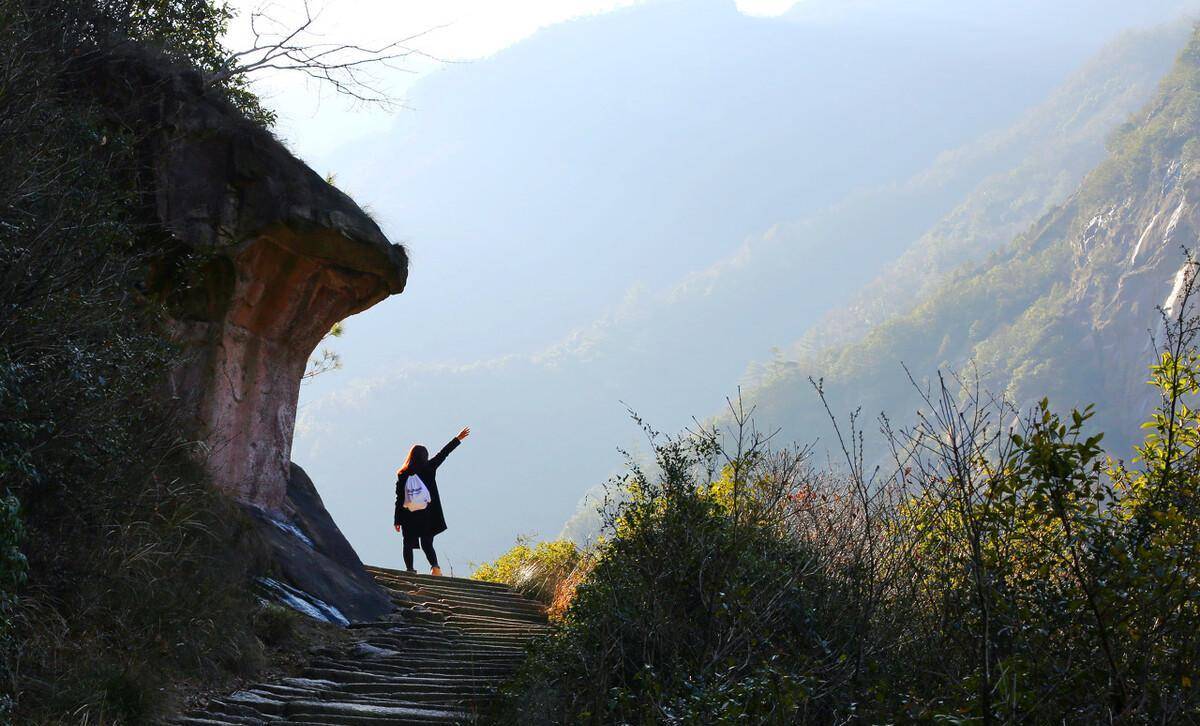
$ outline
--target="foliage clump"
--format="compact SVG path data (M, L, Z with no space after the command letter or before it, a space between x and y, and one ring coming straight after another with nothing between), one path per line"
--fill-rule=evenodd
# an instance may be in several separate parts
M575 544L567 539L531 544L530 538L521 537L513 548L493 562L478 565L472 575L474 579L508 584L526 596L548 605L553 605L563 585L582 563L581 552Z
M799 713L817 718L830 712L821 694L848 667L829 646L855 637L852 629L836 615L842 583L828 579L816 553L804 540L789 535L794 525L782 515L808 482L807 451L765 452L761 439L727 462L715 431L705 431L695 436L665 437L647 429L655 443L657 477L631 462L631 473L620 482L628 494L604 514L610 534L590 553L555 634L541 644L509 692L508 721L530 723L790 722Z
M1200 445L1200 351L1200 320L1190 307L1196 264L1189 257L1187 283L1173 315L1164 312L1164 336L1149 378L1160 399L1131 465L1106 455L1090 407L1061 416L1044 399L1027 413L985 393L976 378L942 378L936 387L919 389L923 405L913 426L900 429L883 417L880 426L894 458L888 468L867 468L857 413L846 431L830 413L846 464L827 473L813 470L803 450L770 451L766 437L743 438L748 417L735 409L735 446L712 429L676 438L653 436L657 464L652 475L632 462L624 502L606 511L606 538L587 555L591 562L556 628L538 644L524 670L508 689L504 719L513 723L895 723L1179 723L1200 714Z

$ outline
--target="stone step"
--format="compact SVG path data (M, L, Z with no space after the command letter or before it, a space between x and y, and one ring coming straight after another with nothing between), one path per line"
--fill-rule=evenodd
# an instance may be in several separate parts
M215 704L229 713L248 715L271 713L283 714L285 707L285 701L265 694L257 694L247 690L242 690L221 698L215 699L209 705Z
M378 581L388 586L394 587L402 591L410 591L416 588L427 588L445 592L457 592L467 594L505 596L521 596L520 592L506 584L452 577L435 577L427 575L413 575L386 573L376 573L372 575Z
M354 716L340 714L300 713L289 717L286 721L278 722L293 726L297 724L307 726L429 726L448 723L461 724L468 724L475 723L474 716L462 720L448 721L441 719L406 718Z
M450 615L469 615L477 617L510 622L539 624L545 621L545 615L541 613L518 610L503 609L490 606L460 605L453 605L438 603L431 603L431 609Z
M545 608L538 604L527 601L499 602L494 599L488 598L447 597L434 594L422 594L423 602L428 608L435 610L442 608L470 608L505 614L528 614L542 620L546 617Z
M512 657L523 658L527 642L516 641L512 642L474 643L465 644L460 648L451 647L428 643L406 643L402 640L392 641L379 641L393 648L401 650L403 654L410 656L418 656L430 658L447 657L451 654L457 654L462 657L479 659ZM383 660L379 658L368 659L357 658L362 664Z
M436 686L445 682L445 678L427 677L416 675L384 675L338 669L314 669L309 669L308 673L326 680L333 680L339 684L363 683L370 684L391 684L399 690L406 690L413 687L430 686ZM490 686L496 684L496 679L483 677L460 677L455 679L456 684L467 686Z
M494 621L525 628L534 629L548 626L548 620L544 614L535 614L517 611L489 608L473 608L466 606L444 606L435 603L430 607L430 612L440 614L444 622L456 614L482 622ZM475 610L483 612L471 612Z
M494 676L502 679L515 670L511 663L489 665L468 663L464 664L449 664L429 663L419 665L398 665L374 664L368 669L360 671L380 675L396 675L433 674L441 676L474 676L485 677ZM314 664L315 667L348 668L353 664L345 661L326 661Z
M414 644L441 645L452 647L469 643L479 638L507 638L525 643L534 637L546 632L546 627L533 623L494 622L489 620L481 620L476 616L456 616L461 618L455 622L443 621L441 626L444 630L444 637L437 638L421 633L417 634L398 630L393 632L378 631L371 634L368 642L410 642ZM507 632L496 633L478 631L477 627L496 626L507 628Z
M325 690L317 692L286 693L271 691L272 695L293 700L360 700L364 702L394 702L397 697L397 689L391 684L346 684L335 690ZM487 702L496 692L494 687L437 691L422 689L411 689L403 692L403 698L411 703L430 704L458 708L475 706Z
M288 677L255 685L225 696L172 722L186 726L234 726L275 723L333 726L395 724L427 725L476 722L476 713L486 712L499 687L521 667L529 643L549 630L544 607L502 584L464 579L411 574L372 566L368 570L390 593L399 610L383 619L349 626L359 638L352 643L315 649L302 677Z
M219 714L206 714L195 716L183 716L172 719L167 723L183 726L256 726L265 723L271 723L275 721L262 717L256 719L244 717L232 717Z
M330 716L318 715L299 715L291 717L281 723L290 726L378 726L398 724L402 726L427 726L431 724L441 724L445 721L429 721L416 719L396 720L387 718ZM473 721L467 721L463 723L473 723Z
M395 691L383 693L363 693L355 691L335 691L292 696L286 702L287 706L283 709L263 710L262 714L268 714L273 717L280 717L284 712L291 713L292 704L300 702L340 703L368 707L386 707L391 708L400 706L422 710L461 712L478 706L482 697L477 696L465 697L457 694L435 698L416 698L407 692L398 698ZM483 693L484 697L492 695L494 691Z
M371 702L407 700L416 703L429 703L441 706L453 706L457 704L477 702L481 699L488 699L495 694L505 681L501 679L485 680L480 679L449 686L440 687L435 683L422 684L389 682L367 682L342 684L333 689L290 695L287 700L341 700Z
M405 719L421 719L428 722L457 723L470 716L470 712L459 709L440 709L407 704L400 702L394 706L380 706L341 701L297 700L289 703L289 715L354 716L376 718L389 718L399 721Z
M475 655L461 651L440 651L432 653L422 653L415 650L402 655L392 656L364 661L351 655L321 657L312 661L324 663L355 663L365 669L371 669L376 667L389 668L406 667L410 668L433 667L441 666L446 667L514 667L520 663L521 657L516 654L505 654L497 655L490 653Z
M528 634L528 632L469 632L460 636L460 640L455 642L455 650L459 653L496 653L498 648L520 655L524 654L524 648L539 634ZM412 643L408 650L414 650L426 645L429 649L436 649L436 643Z
M503 602L511 602L522 596L513 590L476 590L452 586L448 587L428 584L395 578L377 577L376 582L400 600L407 600L408 604L415 605L434 596L476 598L491 598Z
M475 635L482 634L503 634L522 635L531 638L547 631L547 627L536 624L482 617L469 614L454 614L447 617L446 622L448 626L456 627L469 634Z
M381 673L395 672L404 673L434 671L442 673L456 671L471 671L504 673L513 671L520 663L514 659L485 661L432 659L397 660L390 662L372 661L369 665L349 658L323 659L315 661L310 665L317 667L335 667L348 668L352 666L357 670Z
M372 640L371 645L380 651L386 651L376 655L366 656L360 653L330 653L326 652L314 653L312 657L350 657L364 663L402 659L415 653L428 654L432 657L449 657L452 653L463 657L480 658L505 655L522 655L530 639L513 638L506 634L500 634L501 640L484 640L484 634L447 643L423 638L419 639L404 637L388 638L384 636Z
M231 720L227 717L214 714L206 714L203 716L184 716L171 719L168 723L183 726L242 726L246 724L258 725L272 722L261 719L256 720L240 718L235 720Z
M467 716L457 720L447 720L443 718L401 717L378 717L344 714L336 714L299 712L288 717L286 721L278 722L291 725L298 724L305 724L311 726L429 726L437 724L469 724L475 722L475 717Z
M409 617L422 615L428 612L441 612L448 608L453 609L461 608L478 610L499 615L524 615L531 616L540 621L546 621L546 609L539 604L526 601L516 601L511 603L501 602L487 598L468 598L446 597L430 594L422 594L420 605L402 610L401 614Z
M493 589L505 591L512 591L511 587L505 584L482 580L450 576L435 576L418 572L413 574L404 570L399 570L377 566L366 565L365 570L372 575L395 578L415 582L433 582L442 583L446 586L456 586L468 588Z
M537 602L512 589L497 590L485 589L473 589L454 586L444 586L437 582L410 582L394 579L383 581L392 592L408 595L415 602L419 602L422 598L437 597L467 600L483 600L491 602L519 605L524 604L538 606Z
M508 628L517 633L535 633L543 631L549 627L545 622L544 618L540 621L529 618L501 616L490 614L482 614L467 612L449 612L444 614L444 624L462 629L470 634L472 627L479 627L492 626Z

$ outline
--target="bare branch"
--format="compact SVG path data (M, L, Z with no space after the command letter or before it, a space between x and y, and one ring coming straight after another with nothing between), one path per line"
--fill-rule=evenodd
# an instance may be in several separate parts
M337 93L362 103L391 108L400 105L371 72L380 68L398 72L414 72L402 65L403 61L414 58L424 58L441 62L448 62L410 45L415 41L446 26L435 26L393 41L376 46L324 41L315 28L321 18L319 11L314 12L309 0L303 0L303 17L293 25L288 25L272 15L270 6L261 6L249 15L249 29L253 38L250 47L230 53L223 67L210 75L207 80L210 87L226 84L235 79L268 70L297 72L331 87Z

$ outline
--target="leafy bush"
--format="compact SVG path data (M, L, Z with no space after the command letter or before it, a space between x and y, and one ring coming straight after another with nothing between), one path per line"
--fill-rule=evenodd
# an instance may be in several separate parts
M658 475L653 477L634 464L621 484L630 494L606 513L610 537L598 545L554 635L542 643L508 692L507 721L525 723L709 723L716 719L789 724L802 714L825 719L837 709L828 696L830 686L850 675L843 649L855 640L850 624L836 604L845 596L806 542L792 536L791 502L804 485L806 452L788 451L769 456L757 442L725 467L717 466L721 451L715 431L699 437L665 438L650 432L655 443Z
M581 553L575 544L568 540L538 543L531 548L529 538L521 537L513 548L493 562L479 565L472 574L473 579L502 583L510 585L525 595L548 605L553 603L561 588L581 562Z
M847 431L832 419L846 461L842 470L818 474L805 465L805 451L769 452L757 437L742 445L747 416L735 409L737 444L729 454L716 431L656 440L657 473L653 478L634 464L623 484L629 497L607 512L607 538L589 555L592 562L559 623L509 686L503 720L512 723L880 723L901 721L971 723L1181 723L1200 713L1200 605L1200 412L1191 405L1200 394L1200 317L1191 313L1193 278L1200 266L1192 260L1178 316L1164 319L1166 335L1149 380L1161 397L1133 467L1106 456L1089 407L1060 417L1045 400L1022 416L1008 402L986 395L977 380L952 378L919 392L924 404L916 424L901 430L881 420L894 460L891 474L864 466L864 438L855 413Z
M27 562L21 550L24 528L19 509L19 502L14 495L6 492L0 499L0 653L6 654L11 653L15 645L12 641L12 619L17 600L16 594L27 578ZM0 724L10 716L14 704L11 695L0 692ZM0 666L7 666L6 661L0 659ZM8 673L0 673L7 680Z

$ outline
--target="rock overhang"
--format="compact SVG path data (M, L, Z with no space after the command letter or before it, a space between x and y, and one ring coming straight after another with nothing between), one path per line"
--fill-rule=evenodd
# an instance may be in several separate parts
M148 198L158 222L182 250L203 260L204 272L190 287L166 278L148 280L148 287L164 299L173 318L167 326L186 353L171 379L171 393L206 446L206 465L214 483L235 499L268 511L281 512L285 502L299 385L309 356L334 324L404 290L409 269L405 249L390 242L377 224L354 200L316 173L266 130L252 122L217 93L207 89L200 74L140 49L85 55L79 66L88 90L119 124L138 130L141 152L147 160Z

